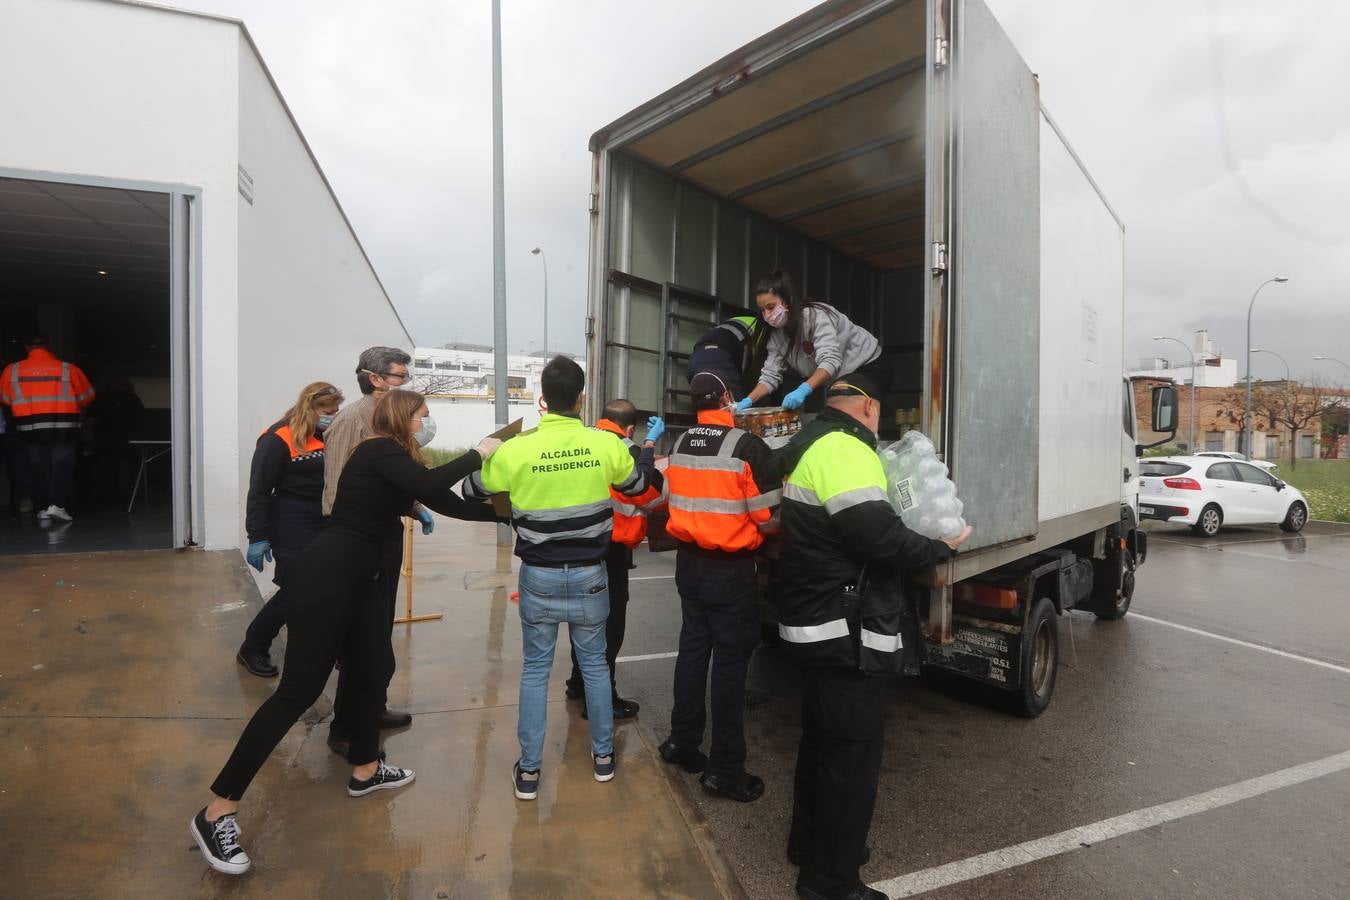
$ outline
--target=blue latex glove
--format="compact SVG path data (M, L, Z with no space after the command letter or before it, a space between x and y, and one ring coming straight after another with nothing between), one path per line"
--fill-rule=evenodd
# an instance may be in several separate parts
M258 572L264 571L264 561L271 562L273 558L269 540L249 543L246 553L246 562Z
M749 408L752 406L754 401L748 395L735 404L735 411L739 412Z
M790 410L795 410L801 408L812 391L811 385L807 382L803 382L800 386L785 396L783 402L783 408Z
M433 533L435 525L435 521L431 512L425 508L418 511L415 516L421 521L423 535L429 535Z
M655 416L651 416L647 422L647 432L645 440L655 443L663 435L666 426L662 418Z

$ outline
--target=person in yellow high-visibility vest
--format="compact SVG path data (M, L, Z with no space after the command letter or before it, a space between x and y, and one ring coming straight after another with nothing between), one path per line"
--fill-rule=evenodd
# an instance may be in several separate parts
M613 528L612 487L625 497L639 498L656 478L653 446L665 427L661 419L650 417L645 443L636 461L618 435L585 426L580 419L585 373L572 359L557 355L543 368L540 385L548 410L537 427L506 442L484 467L465 480L464 497L485 502L492 493L509 492L517 538L515 553L520 557L519 602L524 654L520 691L518 736L522 753L513 770L515 796L526 801L537 798L547 714L547 687L560 624L566 623L584 680L595 779L605 783L614 777L612 690L605 655L609 594L605 560Z

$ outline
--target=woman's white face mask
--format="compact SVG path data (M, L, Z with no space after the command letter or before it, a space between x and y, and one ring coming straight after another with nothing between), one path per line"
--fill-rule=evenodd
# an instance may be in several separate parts
M420 419L421 425L420 429L412 434L419 447L425 447L432 441L436 433L436 423L434 418L430 413Z
M763 311L763 317L766 323L774 328L781 328L785 326L788 320L788 311L786 306L781 303Z

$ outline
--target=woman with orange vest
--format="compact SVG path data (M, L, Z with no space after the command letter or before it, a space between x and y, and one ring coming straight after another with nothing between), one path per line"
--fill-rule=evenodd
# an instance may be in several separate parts
M266 561L276 560L273 580L281 589L274 593L249 626L244 641L237 654L237 661L255 676L274 677L279 671L270 658L270 646L286 619L284 576L289 563L315 539L322 525L321 499L324 487L324 446L322 434L344 399L339 388L322 380L305 386L295 404L282 419L267 429L258 439L253 457L246 504L247 562L261 573Z
M636 715L640 707L636 701L621 698L617 692L616 663L626 633L626 610L629 599L629 571L632 567L632 551L640 545L647 532L647 514L665 504L664 481L660 473L655 471L655 478L640 497L629 497L611 488L611 503L613 507L613 529L605 560L609 587L610 610L606 623L606 659L611 677L613 712L614 720L627 719ZM636 463L642 452L633 439L638 417L636 405L625 399L616 399L607 403L595 428L617 435L624 443ZM567 680L566 697L585 700L584 680L573 648L571 677ZM649 429L646 438L655 442L665 428L663 422L659 430Z

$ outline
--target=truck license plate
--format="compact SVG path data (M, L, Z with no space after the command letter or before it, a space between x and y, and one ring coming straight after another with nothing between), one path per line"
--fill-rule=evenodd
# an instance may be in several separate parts
M1152 515L1155 511L1153 507L1147 506L1141 506L1140 509L1141 514L1146 515Z

